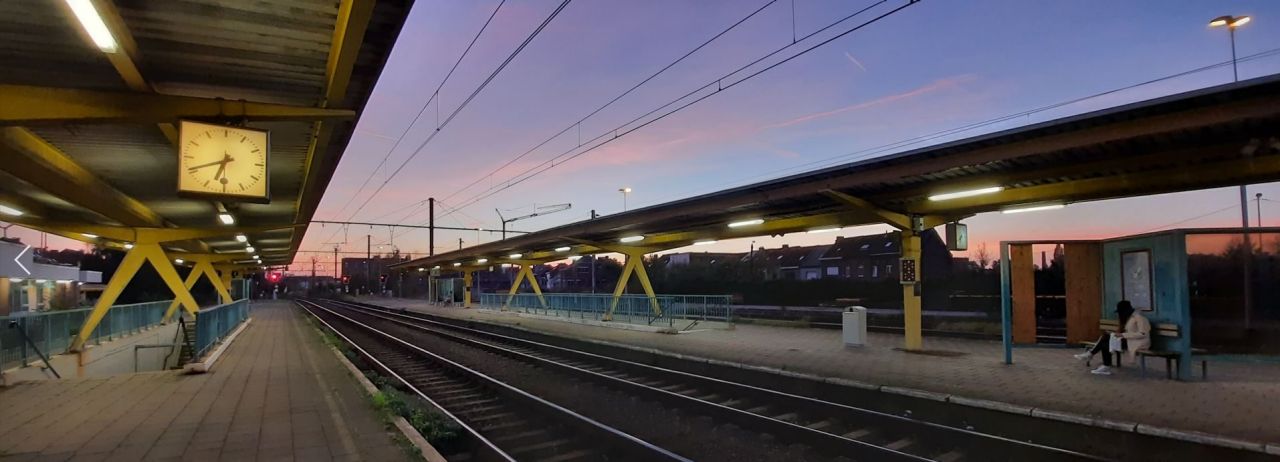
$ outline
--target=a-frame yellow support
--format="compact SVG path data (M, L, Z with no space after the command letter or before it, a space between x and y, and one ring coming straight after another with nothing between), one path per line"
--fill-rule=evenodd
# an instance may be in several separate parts
M543 308L547 308L548 304L532 271L534 264L526 262L519 264L521 268L516 277L511 287L507 298L501 309L504 311L508 308L516 293L518 293L519 288L524 280L528 280L532 289L537 296Z
M145 261L150 263L174 295L176 303L194 317L198 311L198 306L162 248L158 243L136 243L127 253L105 288L70 346L70 351L79 351L125 288Z
M618 249L608 249L622 252L626 258L625 264L616 286L609 309L602 318L605 322L610 320L620 301L623 293L633 272L641 284L647 296L653 312L655 316L661 316L662 312L643 262L644 250Z
M226 279L220 278L211 262L211 258L203 256L186 257L195 263L184 284L188 292L190 291L199 280L201 276L205 276L214 287L220 297L221 303L226 304L233 301L228 289L230 272L226 272ZM162 318L163 322L167 322L171 319L179 305L179 300L175 299L168 308Z

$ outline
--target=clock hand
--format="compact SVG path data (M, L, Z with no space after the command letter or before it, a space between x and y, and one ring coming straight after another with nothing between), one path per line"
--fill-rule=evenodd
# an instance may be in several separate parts
M215 165L224 164L228 161L224 159L221 160L204 164L188 167L188 171L195 171L195 170Z
M215 175L214 180L219 179L223 176L225 172L226 162L223 162L222 164L216 172Z

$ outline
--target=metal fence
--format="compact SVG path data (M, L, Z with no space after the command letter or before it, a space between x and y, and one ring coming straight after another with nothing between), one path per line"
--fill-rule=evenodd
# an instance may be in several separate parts
M661 325L684 330L701 321L718 321L731 322L733 318L733 308L730 295L657 295L656 299L662 314L654 315L649 297L641 294L625 294L620 297L611 320L615 322L649 325ZM549 316L574 318L584 320L601 320L613 302L613 294L560 293L547 293L543 295L546 301L545 307L536 294L524 293L512 295L498 293L480 294L480 308L498 310L506 306L507 310Z
M196 358L202 358L207 351L225 337L248 317L248 300L242 299L228 304L220 305L200 310L196 319Z
M23 339L18 329L23 329L38 349L47 356L65 352L93 308L69 310L31 313L18 313L8 316L0 316L0 369L27 365L32 361L39 361L38 356ZM135 333L160 323L164 313L172 301L157 301L144 303L112 306L88 339L89 343L99 344L103 341ZM16 322L16 326L10 327L11 322Z

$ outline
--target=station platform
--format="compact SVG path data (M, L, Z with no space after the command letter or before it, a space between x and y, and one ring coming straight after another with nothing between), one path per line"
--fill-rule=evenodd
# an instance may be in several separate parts
M946 356L917 354L896 350L904 343L901 334L870 333L867 347L844 348L839 330L817 329L740 324L733 329L710 329L679 334L653 333L518 316L491 310L436 307L418 299L362 298L364 302L463 319L514 326L543 333L770 368L828 378L839 378L873 385L1012 404L1019 407L1067 413L1099 421L1128 424L1130 430L1137 424L1198 433L1207 440L1226 445L1245 444L1280 455L1280 401L1280 363L1211 362L1209 381L1166 381L1163 361L1148 360L1148 375L1141 377L1136 364L1126 364L1111 376L1094 376L1084 364L1070 356L1082 350L1051 347L1017 348L1012 367L1002 363L1003 349L998 341L926 337L925 345L928 350L947 352Z
M187 376L175 371L116 375L111 377L23 382L0 390L0 461L34 461L95 460L252 461L407 460L407 453L398 446L347 369L288 301L265 301L252 303L251 321L208 373Z

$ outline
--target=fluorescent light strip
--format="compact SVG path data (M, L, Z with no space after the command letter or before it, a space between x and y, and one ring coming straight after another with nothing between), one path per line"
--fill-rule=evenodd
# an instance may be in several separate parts
M248 237L243 234L236 234L235 239L239 242L247 242L247 238Z
M523 257L523 254L519 253L514 253L509 255L509 258L514 259L518 259Z
M456 262L452 264L452 266L457 267L461 266L463 264L459 262Z
M559 247L555 249L553 249L557 252L566 252L571 250L571 246L566 246L562 247Z
M218 216L219 220L225 225L231 225L235 223L234 217L229 213L219 213Z
M718 242L717 240L704 240L700 241L697 241L693 242L693 245L707 245L714 244Z
M477 264L483 264L488 262L488 259L486 258L481 258L476 261Z
M934 195L927 197L931 201L942 201L960 198L996 193L1004 190L1004 188L1000 186L989 187Z
M1028 206L1026 207L1014 208L1002 210L1002 213L1008 214L1039 211L1054 210L1065 208L1065 204L1049 204L1051 205Z
M841 227L830 227L826 228L821 228L811 229L806 232L810 234L831 232L838 231L842 229Z
M94 239L98 238L99 236L94 234L86 233L81 233L81 235L87 238Z
M3 205L0 205L0 212L6 215L15 216L23 216L24 212L15 208Z
M753 219L749 220L728 223L728 227L733 228L743 227L750 226L758 225L764 223L764 219Z
M86 32L97 47L102 51L108 53L116 53L119 48L109 29L95 8L91 0L67 0L68 5Z
M619 241L623 243L628 243L641 241L645 239L645 236L641 235L637 235L633 236L627 236L620 239Z

